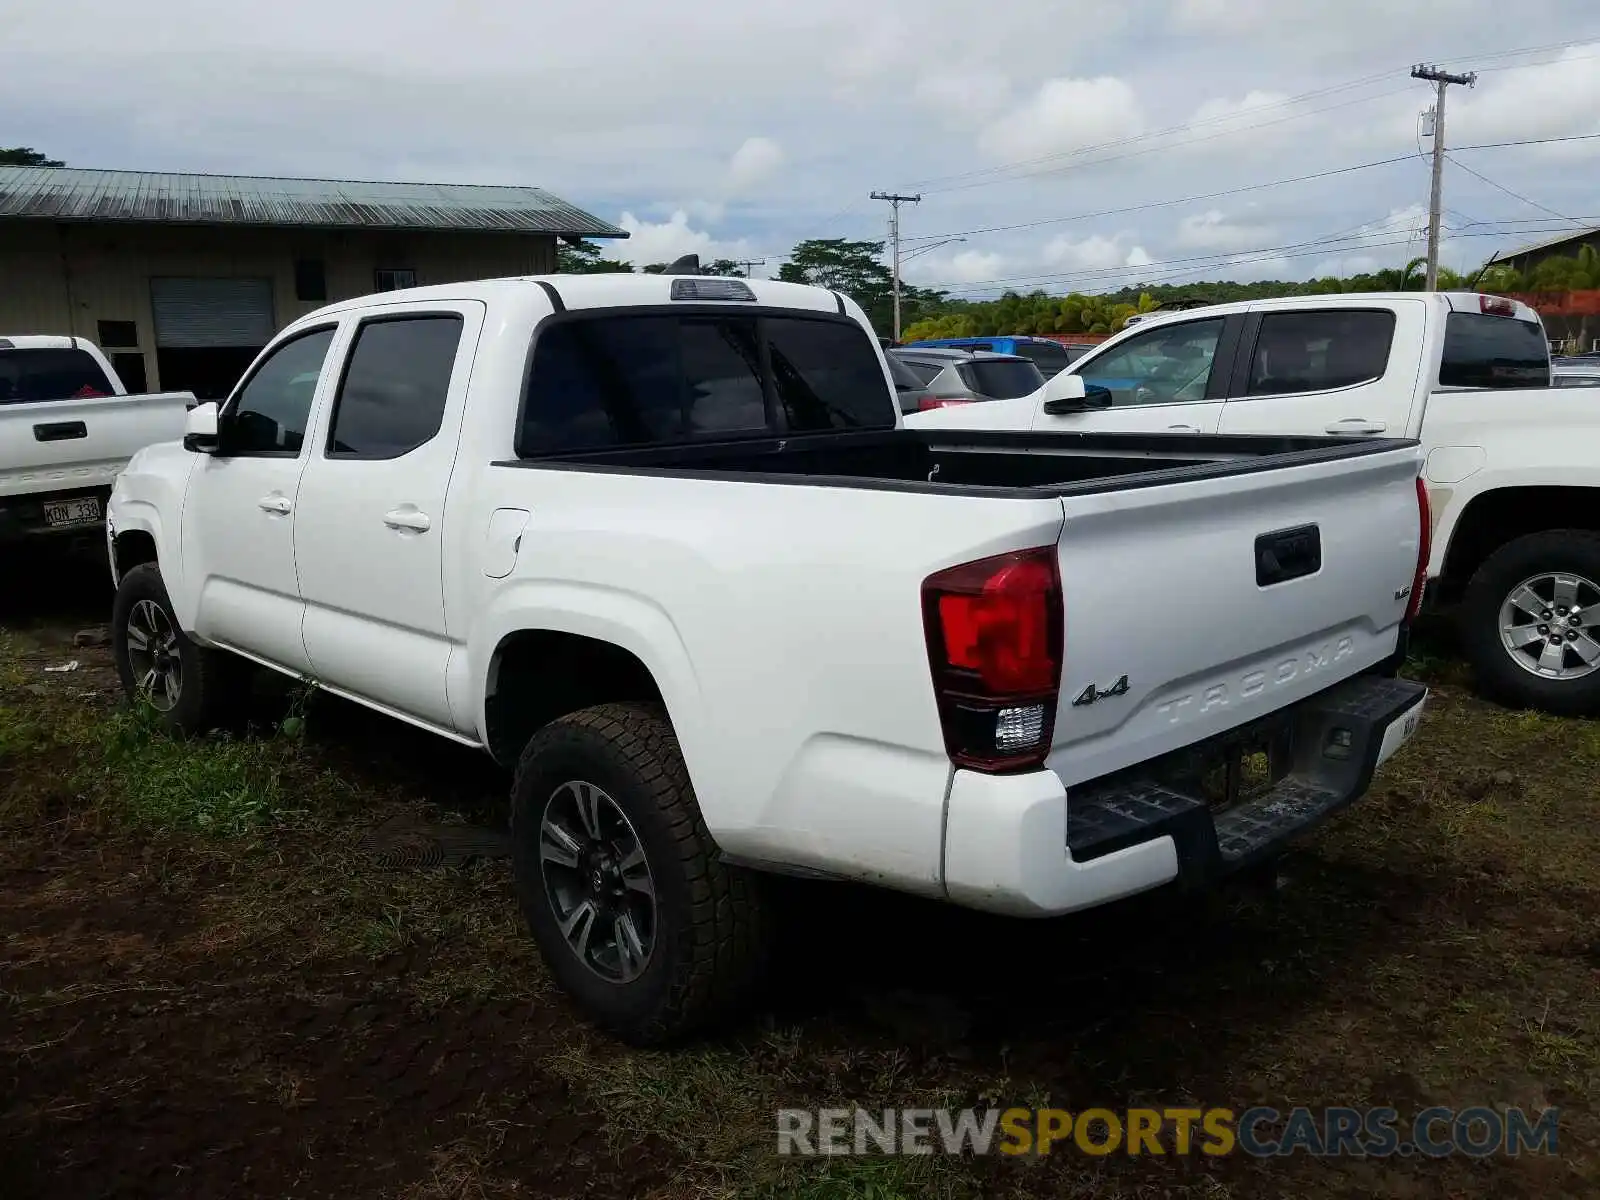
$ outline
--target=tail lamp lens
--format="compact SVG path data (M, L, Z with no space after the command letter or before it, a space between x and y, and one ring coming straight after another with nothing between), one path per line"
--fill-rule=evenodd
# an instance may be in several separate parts
M1042 762L1050 744L1059 689L1064 635L1063 605L1055 546L992 557L954 567L930 577L923 585L924 620L930 661L947 747L953 761L972 768L991 771L1036 766Z
M1428 567L1431 556L1431 541L1432 527L1430 503L1425 481L1419 473L1416 482L1416 490L1419 512L1420 531L1417 563L1405 618L1408 622L1414 620L1420 611L1427 580Z

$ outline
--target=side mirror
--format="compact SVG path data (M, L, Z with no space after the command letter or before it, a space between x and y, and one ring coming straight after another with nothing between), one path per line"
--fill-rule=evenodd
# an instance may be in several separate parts
M1087 384L1081 376L1062 372L1051 378L1045 385L1043 411L1051 415L1064 415L1098 410L1112 406L1113 398L1111 390L1099 385Z
M182 443L185 449L195 453L214 454L220 447L218 405L212 401L196 405L187 412L185 430Z

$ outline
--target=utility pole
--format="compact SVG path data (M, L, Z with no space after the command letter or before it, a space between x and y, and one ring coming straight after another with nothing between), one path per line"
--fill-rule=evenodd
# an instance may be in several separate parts
M746 268L744 278L751 278L751 270L755 265L765 265L765 258L758 260L733 260Z
M1426 278L1425 289L1430 292L1437 290L1437 282L1442 203L1442 175L1445 147L1444 139L1446 90L1450 84L1474 86L1476 73L1456 74L1441 71L1434 65L1418 64L1411 71L1411 77L1436 83L1437 95L1434 113L1432 161Z
M905 195L875 191L870 194L870 199L886 201L891 204L890 235L892 250L893 341L899 342L901 333L900 220L900 204L905 203L920 203L921 194Z

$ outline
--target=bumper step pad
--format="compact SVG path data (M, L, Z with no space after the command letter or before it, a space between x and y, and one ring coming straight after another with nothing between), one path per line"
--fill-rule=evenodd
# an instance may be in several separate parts
M1424 686L1399 679L1363 675L1322 693L1268 720L1292 728L1293 761L1287 773L1260 796L1216 812L1204 797L1160 778L1162 762L1147 764L1134 775L1113 776L1068 790L1067 846L1074 861L1092 860L1161 836L1173 837L1178 853L1180 882L1195 883L1238 869L1264 857L1363 795L1370 783L1387 729L1427 696ZM1237 740L1251 731L1247 726L1218 740ZM1193 748L1177 752L1183 762L1194 759Z

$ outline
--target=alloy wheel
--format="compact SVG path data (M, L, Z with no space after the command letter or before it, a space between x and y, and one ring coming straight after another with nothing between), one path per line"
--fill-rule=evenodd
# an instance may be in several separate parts
M539 838L540 867L546 895L561 934L578 960L608 982L625 984L640 977L649 962L657 935L657 906L653 876L640 838L624 811L604 790L588 782L570 781L555 789L545 807Z

